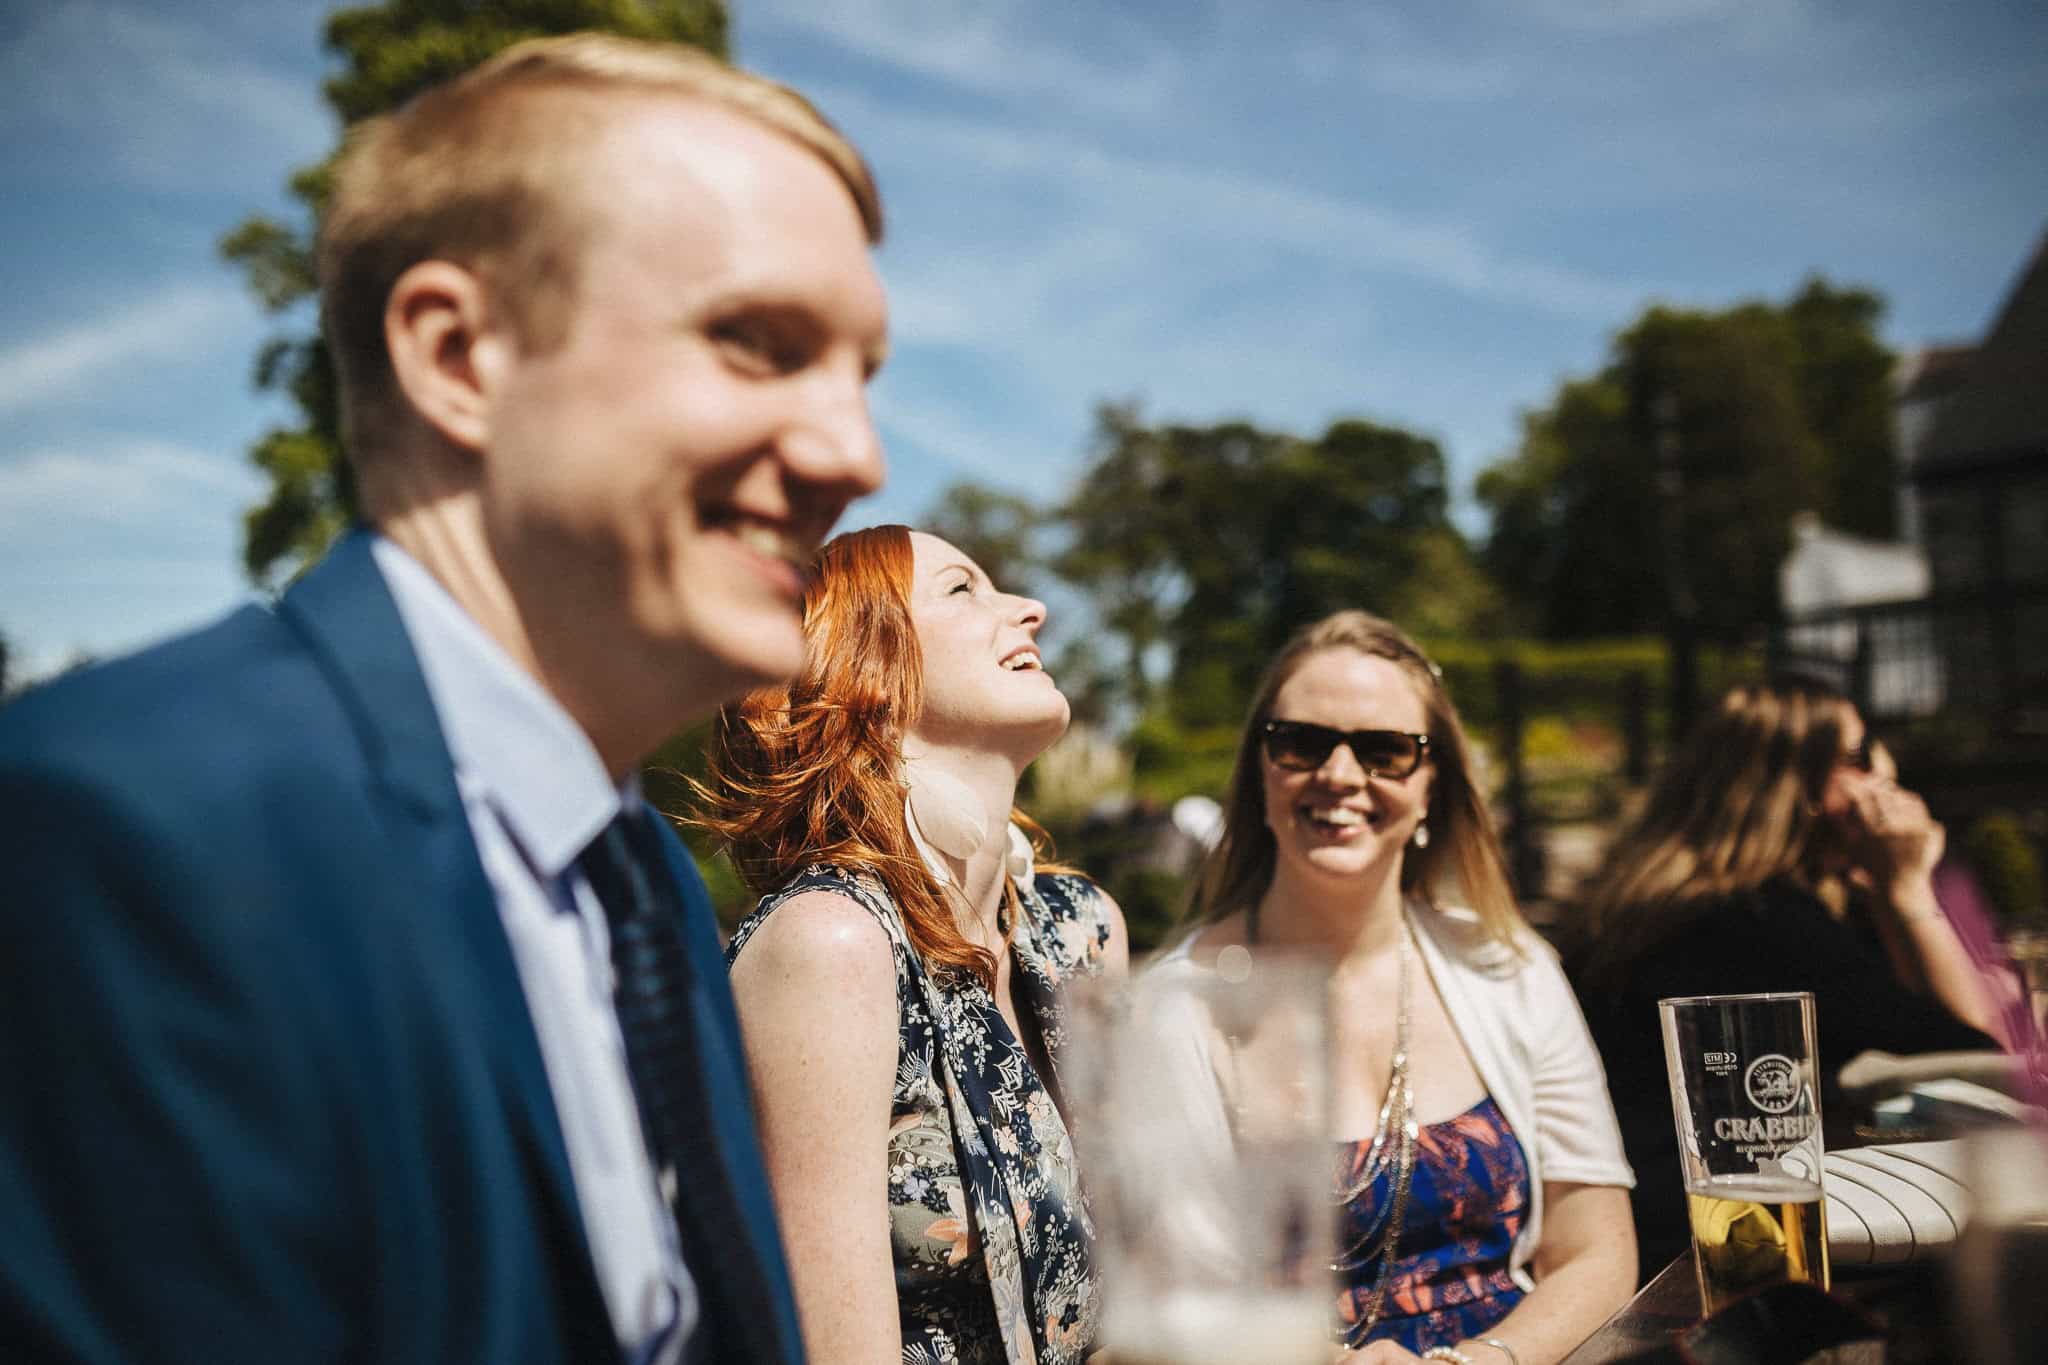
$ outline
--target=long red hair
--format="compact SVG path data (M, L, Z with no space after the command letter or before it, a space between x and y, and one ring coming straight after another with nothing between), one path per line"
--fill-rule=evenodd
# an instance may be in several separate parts
M708 743L706 779L693 784L699 807L690 822L719 838L742 879L757 896L771 893L814 864L826 863L877 877L898 905L912 946L926 963L972 973L993 990L996 964L989 952L964 938L944 892L924 864L907 830L902 764L904 739L920 715L923 698L922 657L910 611L913 553L909 527L885 524L838 535L821 549L802 603L806 646L798 674L788 685L757 689L719 712ZM1015 813L1038 845L1043 831Z

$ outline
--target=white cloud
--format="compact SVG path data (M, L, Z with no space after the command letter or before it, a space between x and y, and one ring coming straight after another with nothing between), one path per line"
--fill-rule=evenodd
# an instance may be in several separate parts
M873 395L874 420L886 443L898 440L909 441L922 452L954 468L963 477L1001 484L1014 484L1032 468L1069 456L1064 450L1048 455L1020 442L1016 434L996 430L973 409L932 396L916 397L885 389Z
M890 313L890 330L896 344L970 344L982 335L983 320L971 303L971 291L962 287L969 283L965 267L953 258L941 258L885 269Z
M221 44L211 27L105 0L70 0L50 7L0 50L0 132L16 145L75 142L100 161L95 168L141 184L183 190L240 186L251 162L276 163L279 171L316 157L334 140L333 124L321 105L317 82L280 73Z
M1152 264L1137 226L1103 215L1064 231L1025 242L952 242L946 250L920 249L888 261L885 268L892 310L892 330L904 344L985 346L1011 339L1039 342L1073 322L1066 300L1087 298L1092 312L1102 312L1123 300L1130 308L1133 282L1148 277Z
M1752 23L1802 14L1807 0L1510 0L1512 12L1566 29L1591 33L1635 33L1678 25L1737 20Z
M75 438L0 458L0 602L0 628L21 652L24 678L55 672L82 652L102 658L133 649L221 611L250 596L237 564L237 513L260 493L261 477L238 457L148 437Z
M1106 396L1137 396L1174 419L1204 421L1233 416L1305 430L1322 414L1364 412L1401 426L1438 422L1462 484L1480 455L1500 445L1499 424L1444 422L1490 392L1486 382L1438 387L1418 380L1398 338L1384 333L1382 288L1410 280L1529 313L1532 328L1604 326L1633 312L1651 293L1649 286L1578 272L1492 245L1474 229L1397 212L1339 190L1296 186L1273 176L1149 159L1098 146L1090 137L881 107L849 92L831 91L829 103L885 162L974 167L963 207L937 203L945 229L922 228L935 204L915 203L885 264L902 356L877 391L876 414L887 436L970 477L1049 495L1078 467L1087 402ZM917 348L937 345L962 352L944 383L910 383Z
M145 530L155 535L191 539L180 531L193 523L195 513L218 511L219 536L224 545L230 538L234 509L256 497L262 484L258 473L242 462L168 442L145 438L114 438L95 448L46 447L0 461L0 537L18 545L33 541L39 549L108 529ZM213 534L211 518L205 518L209 539Z
M862 57L978 93L1054 97L1062 104L1125 117L1153 116L1168 106L1176 84L1170 55L1124 26L1105 8L1090 14L1093 59L1076 56L1076 46L1050 31L1045 7L1016 0L988 0L968 6L953 0L837 0L833 3L797 0L793 3L747 4L741 21L827 41Z
M110 372L139 360L189 354L219 337L249 315L249 306L237 291L225 285L172 284L140 297L130 306L97 319L14 344L0 351L0 413L11 412L71 394L94 380L110 380Z
M1335 89L1360 83L1380 95L1435 104L1491 101L1516 93L1526 82L1520 66L1530 58L1504 44L1501 51L1474 50L1474 46L1419 32L1412 16L1396 10L1362 7L1334 11L1315 32L1286 44L1286 61L1300 74ZM1243 47L1256 52L1260 34L1252 30L1243 35Z
M1113 224L1154 246L1195 236L1213 244L1287 249L1325 262L1419 278L1473 295L1527 305L1559 316L1603 321L1626 315L1651 292L1641 284L1604 279L1499 250L1458 226L1408 217L1369 202L1240 174L1126 156L1071 137L881 108L848 93L833 93L830 105L859 112L849 118L871 143L888 144L892 158L948 158L1094 200L1071 216L1106 231ZM924 297L919 307L937 310L936 302Z
M1359 60L1360 71L1369 86L1386 95L1435 102L1476 102L1502 99L1517 92L1523 83L1520 74L1506 61L1496 58L1474 59L1455 56L1443 57L1413 51L1399 54L1367 53Z
M1728 122L1753 130L1797 128L1806 140L1894 136L1974 108L2039 97L2048 87L2048 64L2035 59L2006 70L1977 70L1931 76L1923 70L1877 70L1825 86L1791 90L1757 106L1738 106L1725 111Z
M16 643L9 638L8 681L9 691L21 689L35 683L53 678L86 657L82 651L38 648Z

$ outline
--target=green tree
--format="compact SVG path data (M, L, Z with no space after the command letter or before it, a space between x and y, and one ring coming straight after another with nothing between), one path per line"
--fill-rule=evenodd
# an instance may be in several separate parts
M1444 459L1435 443L1396 429L1351 419L1334 424L1316 441L1272 435L1238 427L1175 431L1175 444L1189 465L1192 496L1173 510L1185 520L1177 537L1189 592L1172 619L1173 695L1177 718L1189 726L1228 724L1239 715L1266 663L1298 627L1335 610L1359 606L1397 615L1422 563L1424 538L1455 535L1449 524Z
M1477 487L1478 498L1493 509L1493 524L1482 562L1521 609L1515 615L1526 632L1553 636L1627 633L1658 617L1661 587L1650 566L1643 566L1643 522L1656 514L1652 472L1639 457L1629 428L1627 391L1618 379L1606 377L1568 382L1549 409L1525 415L1520 456L1482 472ZM1627 563L1638 555L1630 573L1602 572L1602 567Z
M1173 455L1159 435L1144 427L1136 403L1099 406L1088 471L1072 496L1051 514L1067 533L1067 546L1054 560L1055 573L1087 594L1101 630L1122 642L1122 657L1117 664L1124 699L1140 710L1150 701L1149 658L1165 637L1168 602L1175 592L1175 550L1159 504L1178 493Z
M342 67L324 83L323 95L344 127L397 106L422 89L478 64L504 47L526 38L591 29L692 44L723 56L729 38L724 0L387 0L378 4L336 11L326 21L324 42ZM253 375L258 388L288 395L300 411L297 425L272 429L251 448L251 460L270 478L270 493L244 515L243 557L246 573L263 586L313 561L356 514L354 491L340 448L336 386L328 353L317 331L291 331L267 341L257 356ZM312 244L329 189L332 156L291 176L288 189L305 210L296 224L254 215L222 238L222 255L242 268L255 295L273 316L299 315L316 290Z
M1809 281L1783 312L1797 347L1797 392L1806 419L1825 456L1830 521L1841 529L1877 539L1896 535L1898 463L1891 378L1897 359L1877 336L1885 308L1881 296L1868 290L1832 288L1818 278Z
M2040 856L2021 819L2008 810L1992 810L1975 820L1962 838L1962 850L1982 882L1987 897L2007 925L2042 921L2048 906Z
M1788 548L1792 515L1810 509L1835 525L1873 536L1891 534L1895 463L1888 382L1892 358L1875 334L1883 307L1876 295L1814 279L1786 305L1752 302L1719 312L1654 307L1616 337L1609 362L1598 375L1565 381L1548 407L1525 415L1519 452L1482 473L1475 490L1494 518L1481 560L1523 620L1555 639L1653 631L1669 619L1667 508L1659 490L1659 437L1673 441L1683 494L1676 520L1677 545L1707 637L1735 643L1776 617L1777 569Z
M1094 458L1072 496L1056 511L1069 543L1054 562L1062 577L1091 596L1103 628L1123 642L1128 699L1141 711L1152 702L1155 669L1170 683L1168 710L1175 725L1195 728L1233 725L1266 662L1297 627L1336 609L1361 606L1398 617L1426 604L1433 628L1468 629L1487 595L1462 539L1449 521L1445 461L1434 441L1356 418L1340 421L1312 440L1233 421L1211 426L1146 426L1134 407L1111 405L1099 411Z
M972 558L998 587L1007 592L1035 596L1041 594L1045 564L1034 543L1045 516L1042 509L1026 497L965 480L948 486L917 528L946 540Z
M1413 566L1406 583L1380 610L1414 637L1427 638L1464 636L1497 638L1510 632L1511 623L1499 592L1479 562L1471 544L1454 528L1447 526L1417 533L1412 542Z

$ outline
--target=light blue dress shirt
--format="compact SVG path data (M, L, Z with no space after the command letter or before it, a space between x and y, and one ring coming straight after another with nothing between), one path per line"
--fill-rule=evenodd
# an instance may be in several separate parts
M609 1314L628 1358L649 1365L676 1365L700 1315L697 1290L680 1254L675 1226L647 1152L613 1002L608 927L602 907L575 862L585 847L638 794L636 778L616 786L582 728L458 604L425 567L381 535L372 550L412 642L452 756L461 797L521 978L566 1145L582 1219Z

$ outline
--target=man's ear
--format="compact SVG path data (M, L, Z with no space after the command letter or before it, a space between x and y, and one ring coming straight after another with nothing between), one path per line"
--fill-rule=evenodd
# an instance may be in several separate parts
M398 278L387 297L384 326L387 349L398 388L421 419L457 449L481 453L488 444L490 417L488 363L479 352L497 343L490 329L485 285L474 272L448 261L430 260L413 265Z

